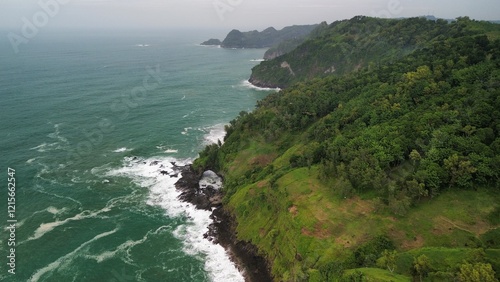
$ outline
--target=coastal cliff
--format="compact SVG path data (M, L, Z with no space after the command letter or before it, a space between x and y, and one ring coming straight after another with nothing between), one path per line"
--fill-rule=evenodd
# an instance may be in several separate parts
M234 29L229 32L224 40L221 41L217 39L211 39L202 43L202 45L219 45L224 48L268 48L274 46L279 46L280 43L290 40L293 42L303 42L301 40L307 37L312 31L316 29L318 25L314 24L315 25L295 25L286 27L280 30L270 27L260 32L256 30L244 32Z
M230 212L226 210L222 203L222 192L219 181L217 180L218 176L212 171L206 171L201 174L196 172L191 165L187 165L180 168L181 178L175 185L178 190L182 192L178 199L195 205L199 209L203 209L212 211L211 217L213 221L204 237L211 242L215 244L219 244L225 248L231 259L242 273L246 282L262 282L273 281L270 272L270 266L263 257L259 255L258 248L249 242L238 239L236 229L237 224L234 217Z
M358 16L351 19L333 22L329 25L323 24L308 36L304 42L290 50L283 52L279 50L270 50L269 58L274 58L261 63L253 68L250 81L255 81L258 85L285 88L295 83L314 78L325 77L331 75L341 76L349 73L358 71L363 68L378 68L386 64L393 63L413 52L441 39L444 33L452 36L464 28L447 20L438 19L432 20L422 17L396 20L380 19L362 16ZM494 29L495 23L482 22L483 28ZM283 61L287 63L293 70L293 74L282 68Z
M404 281L428 278L438 281L452 281L475 271L481 275L483 281L496 281L500 272L500 197L499 193L500 135L499 129L500 29L498 25L461 18L454 22L416 18L397 20L357 17L332 24L332 33L305 42L289 53L261 64L259 75L252 76L251 82L266 87L286 85L286 89L262 99L252 113L242 112L226 128L224 143L207 146L193 164L195 171L213 170L224 177L223 200L224 212L230 212L237 240L251 243L268 263L274 281L362 281L368 279L379 281ZM346 57L334 65L330 59L337 56ZM321 53L332 48L340 52Z

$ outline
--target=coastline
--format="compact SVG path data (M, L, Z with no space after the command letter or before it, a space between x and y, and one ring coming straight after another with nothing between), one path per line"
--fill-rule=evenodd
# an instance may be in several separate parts
M248 81L250 84L257 88L271 90L282 90L284 87L284 85L277 85L270 83L262 81L254 77L253 74L252 74Z
M222 192L209 186L203 190L199 186L200 175L195 172L191 165L180 167L182 177L175 183L175 188L182 192L179 198L181 201L188 202L196 206L196 208L212 211L211 217L213 221L204 235L205 239L215 244L220 244L227 252L231 260L241 272L246 282L262 282L273 281L267 262L262 256L258 255L258 251L257 247L248 242L238 240L236 234L236 228L237 222L231 213L225 209L222 203Z

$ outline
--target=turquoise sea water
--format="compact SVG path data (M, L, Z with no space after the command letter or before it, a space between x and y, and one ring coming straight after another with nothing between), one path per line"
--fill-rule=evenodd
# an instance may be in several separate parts
M0 155L0 178L2 190L0 197L1 281L242 281L242 276L230 261L222 248L202 239L210 220L208 212L195 210L191 205L179 202L173 185L179 178L160 174L161 170L172 171L171 161L180 164L189 163L205 145L224 137L223 126L243 110L252 110L257 100L270 93L254 89L245 84L251 69L266 50L231 50L196 45L211 36L207 34L164 32L100 33L42 33L19 48L20 52L15 54L5 37L0 38ZM16 186L15 237L16 275L8 273L9 238L7 207L7 171L9 167L15 169Z

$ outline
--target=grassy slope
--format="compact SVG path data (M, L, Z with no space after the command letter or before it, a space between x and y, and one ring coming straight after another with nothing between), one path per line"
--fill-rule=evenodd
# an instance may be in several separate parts
M482 244L480 236L492 229L500 227L491 224L484 219L500 204L500 194L485 190L444 192L438 197L422 203L412 210L404 217L395 217L368 194L346 199L340 197L335 189L337 182L323 183L318 176L317 167L301 168L289 171L276 181L277 188L271 188L269 177L242 187L231 197L227 206L232 209L239 223L237 230L239 239L253 242L273 264L273 274L285 281L294 278L306 277L307 271L333 259L346 258L354 248L378 235L387 234L395 243L399 251L397 272L408 276L414 257L424 253L429 256L437 269L446 270L467 258L468 248L476 248ZM299 144L294 146L279 156L269 143L252 141L246 149L240 151L228 169L230 177L238 177L260 166L264 167L272 164L276 172L288 165L290 156L301 151L303 147ZM495 258L498 253L492 252L490 257Z
M364 274L368 279L371 279L368 281L386 281L403 282L407 282L411 281L411 279L405 276L392 273L386 270L384 270L377 268L359 268L357 270ZM350 270L346 272L346 274L350 274L354 272L354 270Z

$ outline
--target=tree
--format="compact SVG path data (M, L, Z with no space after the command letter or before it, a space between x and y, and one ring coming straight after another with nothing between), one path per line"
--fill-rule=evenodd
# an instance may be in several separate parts
M425 255L420 255L420 256L414 259L413 268L416 273L419 277L420 281L422 282L423 278L427 276L431 269L431 267L429 258Z
M422 197L426 197L429 195L429 191L425 188L425 184L424 183L420 183L416 180L414 179L410 181L406 181L406 187L408 195L412 197L413 200L417 199L418 200L422 199L420 198Z
M461 282L498 282L498 279L495 278L495 272L492 267L489 263L477 263L473 264L465 263L460 266L459 274L458 272L458 277Z
M467 187L471 185L472 175L477 172L477 169L472 165L470 161L462 157L460 157L456 154L454 154L448 158L444 160L444 166L448 171L451 178L450 183L450 187L456 184L463 187Z
M417 162L421 160L422 158L420 154L417 150L412 150L409 156L412 161L414 166L415 166Z
M381 267L382 268L386 268L392 273L393 273L396 267L396 259L397 251L393 250L394 251L384 250L381 257L377 260L377 266Z
M319 268L319 271L323 281L327 282L334 281L338 281L342 277L344 273L345 267L343 263L338 261L333 261L328 263L327 263Z

